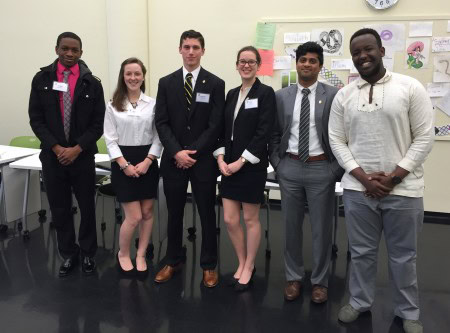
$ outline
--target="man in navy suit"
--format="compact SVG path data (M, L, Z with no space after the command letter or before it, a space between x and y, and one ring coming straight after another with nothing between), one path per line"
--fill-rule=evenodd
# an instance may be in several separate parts
M199 64L205 51L205 43L202 34L193 30L183 32L180 38L179 51L183 60L183 67L171 74L160 79L158 87L155 121L157 130L164 149L161 161L161 170L167 202L168 216L168 240L165 266L160 270L155 278L155 282L162 283L171 279L174 273L181 268L185 256L182 246L184 205L186 201L188 182L190 181L192 190L196 200L202 227L202 241L200 263L203 270L203 282L206 287L215 287L219 281L215 269L217 262L217 244L215 224L215 212L216 178L218 174L218 168L213 154L218 138L222 119L225 96L225 84L223 80L203 69Z
M334 203L335 182L339 180L343 173L330 148L328 137L328 123L331 105L338 88L318 82L318 76L323 64L323 48L315 42L308 42L298 47L296 54L296 64L298 76L298 84L276 91L278 117L269 146L270 161L276 171L280 186L283 219L285 224L285 271L287 283L284 292L285 300L295 300L300 294L301 285L305 276L302 248L303 233L302 228L305 211L305 203L308 204L312 235L313 261L311 280L313 287L311 300L316 303L326 302L332 241L332 223Z

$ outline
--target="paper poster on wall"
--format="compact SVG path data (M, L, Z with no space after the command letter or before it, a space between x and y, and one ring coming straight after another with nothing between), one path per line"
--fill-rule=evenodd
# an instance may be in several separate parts
M296 58L296 52L297 46L293 47L294 46L286 46L285 49L285 53L291 57L291 58L295 60Z
M447 24L447 32L450 32L450 19Z
M273 48L273 44L276 30L276 26L275 24L258 22L257 25L256 32L255 47L259 49L271 50Z
M430 49L430 38L408 38L406 41L406 47L407 45L406 53L405 68L410 69L416 69L427 68L428 63L429 59Z
M282 88L285 88L291 85L295 85L297 82L297 72L295 71L283 71L281 74L281 83Z
M357 80L360 76L356 74L351 74L353 75L349 75L348 78L348 84L350 84L352 82Z
M290 56L275 56L274 58L273 69L276 70L287 69L291 69L291 65L292 59Z
M433 21L428 21L430 22L410 22L409 27L409 37L420 37L424 36L431 37L432 35L433 25Z
M258 71L257 70L257 75L262 76L269 75L267 76L272 76L273 74L274 55L274 51L272 50L267 50L259 49L258 52L260 53L261 59L261 65Z
M405 24L372 24L370 25L365 25L365 27L374 29L378 32L381 38L383 47L385 47L386 51L392 54L395 52L403 52L405 45Z
M433 37L432 40L432 52L450 52L450 37Z
M450 92L447 93L447 94L442 97L436 105L438 108L449 116L450 116Z
M441 97L445 95L450 92L450 83L427 83L427 92L430 98Z
M343 52L344 28L330 28L332 29L325 28L321 28L312 30L311 36L311 40L316 42L322 46L324 51L324 55L329 56L331 55L336 56L342 56Z
M450 82L450 55L440 55L438 56L434 56L433 62L434 62L433 82Z
M331 62L331 70L349 70L352 68L353 64L352 59L332 59Z
M284 33L284 44L302 44L307 42L310 41L310 32L298 32L296 33Z

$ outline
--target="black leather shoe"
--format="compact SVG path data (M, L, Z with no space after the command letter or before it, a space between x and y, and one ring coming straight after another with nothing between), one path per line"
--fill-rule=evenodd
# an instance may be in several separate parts
M237 283L239 279L237 279L233 276L232 275L228 281L227 285L231 287L234 287Z
M65 259L63 263L61 265L59 271L59 277L65 277L69 275L69 274L78 263L78 258L77 256L75 257Z
M90 275L94 273L96 269L96 263L94 259L95 258L85 257L84 256L82 263L82 270L85 275Z

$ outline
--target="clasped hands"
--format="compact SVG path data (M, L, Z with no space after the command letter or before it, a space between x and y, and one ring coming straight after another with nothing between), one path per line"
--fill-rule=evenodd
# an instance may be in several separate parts
M223 176L230 176L240 170L244 164L240 158L234 162L227 164L223 159L219 160L218 161L219 170Z
M60 163L65 166L72 164L82 151L81 146L77 145L73 147L63 147L59 145L55 145L52 149L55 154L56 155L59 162Z
M174 157L175 159L175 164L177 168L183 169L187 169L193 166L196 162L196 160L189 156L194 154L198 151L194 150L181 150L176 153Z
M367 181L363 184L366 189L364 193L367 197L380 199L386 197L393 189L392 179L390 175L383 172L374 172L376 173L367 174Z
M138 178L141 176L146 174L150 166L153 162L151 159L145 158L144 160L136 165L129 164L123 171L128 177Z

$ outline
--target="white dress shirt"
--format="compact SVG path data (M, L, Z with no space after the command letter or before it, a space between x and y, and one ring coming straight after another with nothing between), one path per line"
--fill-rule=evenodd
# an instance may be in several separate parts
M318 83L317 81L307 89L311 90L308 96L310 107L310 113L309 136L309 156L315 156L320 155L324 153L320 143L315 122L315 108L316 92ZM299 143L299 128L301 108L301 103L303 96L302 90L305 88L299 84L297 84L297 92L290 131L290 136L288 142L288 147L287 152L293 154L298 155Z
M104 122L104 135L107 148L110 159L113 160L123 155L120 149L119 145L126 146L140 146L152 144L148 154L159 157L162 150L162 145L159 139L155 126L155 112L154 108L156 100L148 96L141 92L136 109L134 109L128 100L125 106L125 111L120 112L115 109L110 102L107 104Z
M234 112L233 123L232 133L231 140L233 140L234 125L234 121L235 121L241 107L249 92L251 88L252 87L247 87L247 88L239 90L239 95ZM254 155L250 153L247 149L245 149L241 156L245 158L247 160L252 164L256 164L260 162L260 159ZM214 157L216 157L216 158L220 155L225 155L225 147L220 147L213 152Z
M186 76L189 72L190 73L193 75L192 80L192 91L194 91L196 82L200 71L201 66L198 66L194 71L190 72L183 66L183 87L185 82Z
M329 139L332 150L339 163L346 171L342 179L341 186L345 189L361 191L365 190L362 184L349 173L354 169L360 166L366 173L381 172L392 173L397 165L410 172L399 185L395 186L391 194L412 197L422 197L424 188L423 171L423 164L432 147L434 139L434 119L435 115L431 101L426 91L420 82L411 77L387 71L385 75L374 85L372 103L369 103L370 84L361 78L343 88L337 93L332 105L329 122Z

